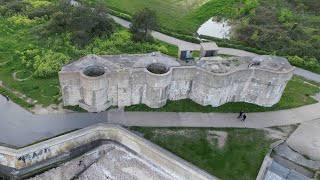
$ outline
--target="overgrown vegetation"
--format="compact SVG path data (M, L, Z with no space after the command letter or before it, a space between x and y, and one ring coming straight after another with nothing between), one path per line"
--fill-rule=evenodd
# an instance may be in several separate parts
M53 9L58 7L65 8L58 5L58 1L32 0L22 0L8 1L0 0L0 10L7 13L1 13L0 20L0 79L6 87L20 92L44 105L47 105L58 102L58 99L61 94L57 94L57 88L49 88L55 86L59 86L59 81L57 77L57 73L63 65L77 59L82 56L89 54L95 54L99 55L106 54L137 53L149 53L155 51L159 51L173 56L177 56L177 47L158 41L150 43L142 42L136 43L131 40L131 34L125 29L118 26L114 25L113 33L96 36L90 36L91 40L87 42L88 44L82 47L73 40L74 37L73 26L69 23L71 30L64 30L57 33L47 32L47 27L52 26L53 14L57 11L51 11L51 13L41 13L34 15L39 11L45 11L46 8ZM33 76L26 80L22 81L17 81L13 79L12 74L18 71L26 72L29 71L33 72ZM13 4L15 8L9 12L1 10L11 8ZM17 73L19 77L28 73ZM98 32L96 30L90 31L90 34Z
M252 129L225 129L203 128L163 128L131 127L130 130L136 131L143 135L147 139L166 149L217 177L226 180L242 180L255 179L263 161L264 157L273 141L265 137L264 131ZM217 141L210 132L212 130L228 132L228 136L224 147L220 148L217 145Z
M283 1L279 0L227 0L223 1L219 0L211 0L207 1L203 0L179 1L168 0L160 1L150 0L146 1L142 0L105 0L111 9L113 14L128 19L136 12L146 7L156 11L160 21L161 27L159 31L172 36L192 42L200 42L196 38L195 32L200 25L211 17L218 17L218 19L230 19L233 26L232 40L218 40L213 38L219 46L241 49L253 52L259 54L275 54L281 56L290 56L290 61L295 56L301 59L301 63L290 62L299 67L310 70L320 74L320 35L319 31L320 17L319 12L315 10L320 6L319 2L315 0L297 0L291 1L287 0Z
M124 108L127 111L136 111L171 112L201 112L205 113L214 112L222 112L226 113L231 112L237 113L242 110L246 112L256 112L273 111L298 107L318 102L309 96L320 92L320 84L313 82L309 83L316 85L316 86L311 85L307 83L308 81L298 76L294 76L292 80L289 81L279 103L271 107L264 107L248 103L238 102L234 102L225 104L218 107L204 106L198 104L189 99L187 99L176 101L167 101L166 105L160 108L150 108L143 104L129 106Z

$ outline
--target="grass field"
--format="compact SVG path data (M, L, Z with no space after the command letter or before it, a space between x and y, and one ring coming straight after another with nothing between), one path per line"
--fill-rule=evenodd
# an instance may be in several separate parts
M275 140L271 140L265 137L264 131L252 129L225 129L203 128L152 128L132 127L131 130L141 133L145 138L166 149L217 177L226 180L244 180L255 179L257 175L261 165L270 145ZM228 133L227 140L223 148L217 147L217 140L210 133L211 130L224 131Z
M226 17L233 16L237 10L236 8L241 1L233 0L227 0L223 1L217 0L158 0L105 0L109 6L119 9L128 13L132 15L136 12L144 8L148 8L156 12L159 20L162 26L168 29L175 31L179 31L185 33L194 33L198 28L201 24L213 16L222 16Z
M20 92L44 105L48 105L55 102L57 98L55 97L48 97L42 96L41 92L45 89L50 85L60 85L57 77L43 79L32 77L25 81L17 81L13 79L13 73L22 70L22 71L27 70L26 68L15 54L15 51L22 51L30 44L41 46L45 45L39 43L36 36L31 33L33 26L18 26L8 23L6 19L0 17L0 55L0 62L6 62L6 64L0 66L0 80L3 81L5 86L16 91ZM21 76L28 75L27 73L18 73L16 78L24 78Z
M289 81L285 90L279 103L271 107L263 107L256 105L247 103L239 102L229 103L216 107L206 106L202 106L196 103L189 99L182 100L176 101L168 101L166 105L160 108L155 108L157 109L150 108L143 104L136 105L125 107L125 111L134 111L173 112L202 112L206 113L211 112L238 112L243 109L246 112L256 112L273 111L277 110L293 108L298 107L305 105L316 103L317 101L311 98L310 95L320 92L320 84L313 82L309 82L319 87L316 87L306 83L304 83L308 81L303 78L296 76L294 76L291 81Z

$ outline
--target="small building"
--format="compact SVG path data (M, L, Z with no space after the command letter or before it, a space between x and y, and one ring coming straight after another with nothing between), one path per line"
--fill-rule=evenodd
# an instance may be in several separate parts
M201 43L200 46L201 44L200 53L200 58L203 57L209 57L216 56L218 53L219 48L216 43L212 42L207 42L205 43Z
M189 45L180 45L179 47L178 56L180 60L185 60L194 58L193 57L193 52L196 50L199 50L197 49L195 49L193 46Z

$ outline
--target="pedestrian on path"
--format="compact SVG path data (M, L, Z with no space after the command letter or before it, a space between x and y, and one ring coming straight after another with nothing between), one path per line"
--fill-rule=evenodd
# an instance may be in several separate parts
M239 113L238 119L241 118L244 112L242 109Z
M9 97L7 95L4 95L4 96L9 103L10 98L9 100Z
M246 120L246 116L247 115L243 114L241 122L242 120L244 122Z

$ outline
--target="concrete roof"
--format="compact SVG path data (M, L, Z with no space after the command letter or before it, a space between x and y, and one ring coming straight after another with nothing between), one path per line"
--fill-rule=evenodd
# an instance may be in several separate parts
M253 58L251 57L234 57L222 58L218 56L210 57L203 57L198 61L197 62L196 66L197 66L208 71L215 73L222 73L233 72L241 69L245 69L256 68L263 69L275 72L285 72L289 71L293 68L288 61L284 58L279 57L275 56L263 55L262 56L258 56Z
M180 51L193 51L198 50L198 51L200 50L191 45L179 45L178 47Z
M219 48L215 42L205 42L207 43L203 43L199 44L203 47L204 50L218 50Z
M117 71L123 68L145 68L149 65L155 63L160 63L166 65L167 67L190 66L189 64L182 64L174 58L159 52L153 52L155 53L143 54L133 54L111 55L104 55L100 56L94 55L88 55L79 59L78 61L75 61L67 65L63 66L60 72L74 72L83 70L84 68L92 65L96 65L103 66L106 70L111 71ZM222 58L217 56L213 57L203 57L194 64L190 64L211 72L218 73L224 73L233 72L242 69L258 68L267 70L275 72L285 72L289 71L293 68L288 61L284 58L279 57L275 56L264 55L251 58L253 57L234 57Z

